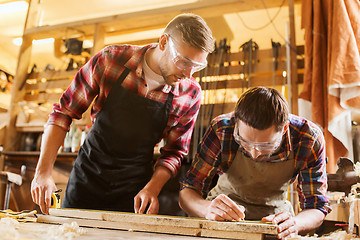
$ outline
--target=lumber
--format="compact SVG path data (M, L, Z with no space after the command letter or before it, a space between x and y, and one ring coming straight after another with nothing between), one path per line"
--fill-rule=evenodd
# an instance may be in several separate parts
M224 222L212 221L201 218L192 218L171 216L155 215L140 214L92 210L70 209L50 209L50 215L38 215L38 222L47 223L56 223L61 224L76 221L79 226L116 229L149 232L163 233L203 237L217 237L235 239L262 239L264 234L277 234L277 226L267 223L246 221L240 222Z

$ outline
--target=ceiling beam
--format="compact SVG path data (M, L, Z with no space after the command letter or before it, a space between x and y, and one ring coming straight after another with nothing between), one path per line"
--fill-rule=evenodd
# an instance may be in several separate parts
M191 12L202 16L203 18L221 16L225 14L246 11L255 10L264 8L261 0L225 0L221 1L215 0L200 0L195 2L153 9L137 11L90 19L48 26L43 26L27 29L24 31L24 35L29 35L34 39L42 39L52 37L70 37L78 35L79 36L90 36L94 34L95 24L103 25L107 34L117 34L117 35L162 28L175 16L181 13ZM284 0L264 0L267 8L279 7ZM297 0L296 2L301 2L301 0ZM286 0L284 4L288 4Z

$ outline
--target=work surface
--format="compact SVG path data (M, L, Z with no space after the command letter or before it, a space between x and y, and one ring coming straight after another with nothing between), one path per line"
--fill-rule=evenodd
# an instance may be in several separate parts
M72 239L77 240L85 240L120 240L122 239L131 240L135 239L140 240L146 240L161 239L168 240L172 239L177 240L204 240L204 238L198 237L185 236L168 234L155 233L139 232L135 232L120 230L101 229L97 228L93 228L80 227L85 229L85 233ZM60 236L54 237L49 236L49 231L52 232L53 228L59 226L54 224L36 223L29 222L27 223L20 223L17 229L19 240L53 240L57 239L68 240ZM223 239L221 238L206 238L209 239Z
M104 229L108 229L109 238L114 237L130 239L141 239L142 235L146 239L201 239L198 237L205 237L215 239L247 239L258 240L263 239L267 235L273 235L277 233L276 226L269 223L253 222L249 221L235 222L226 222L210 221L205 219L197 218L175 217L171 216L139 214L91 210L69 209L50 209L50 215L45 215L39 214L37 218L37 223L58 224L68 225L75 222L78 226L94 229L95 233L90 232L86 234L95 234L100 228ZM151 234L145 236L142 234Z

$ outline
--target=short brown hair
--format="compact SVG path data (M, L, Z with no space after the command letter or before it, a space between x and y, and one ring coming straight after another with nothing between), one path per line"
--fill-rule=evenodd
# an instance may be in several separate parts
M289 109L288 104L284 96L275 89L271 88L260 87L256 87L247 90L246 92L242 94L237 103L235 109L235 119L240 120L252 127L259 130L263 130L275 125L277 131L280 131L285 124L288 119Z
M202 51L210 53L214 51L214 39L212 35L212 31L210 29L207 25L204 19L197 15L189 13L184 13L177 16L169 22L165 29L164 33L174 37L181 37L184 42L191 46L202 50Z

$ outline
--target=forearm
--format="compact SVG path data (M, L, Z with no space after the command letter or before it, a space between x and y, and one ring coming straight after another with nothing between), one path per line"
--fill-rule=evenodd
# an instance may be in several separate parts
M58 152L59 147L61 146L64 140L66 133L66 131L60 127L55 125L48 125L44 132L43 139L42 137L41 150L39 160L37 165L35 175L40 174L51 175L53 166L54 163Z
M156 167L152 177L150 181L148 182L144 188L144 189L148 189L155 193L157 195L158 195L165 184L171 177L172 176L171 171L166 168L161 166L157 166L159 167Z
M305 209L295 216L294 219L295 219L299 234L304 235L317 228L321 225L325 217L324 212L323 214L320 210L314 209Z
M203 199L199 193L192 189L186 188L185 188L180 191L179 196L179 204L182 209L190 216L195 217L200 217L204 218L206 214L208 208L211 202L207 200Z

